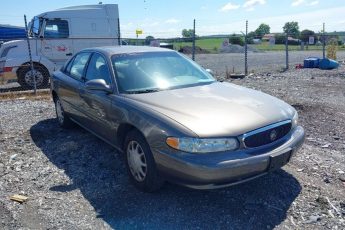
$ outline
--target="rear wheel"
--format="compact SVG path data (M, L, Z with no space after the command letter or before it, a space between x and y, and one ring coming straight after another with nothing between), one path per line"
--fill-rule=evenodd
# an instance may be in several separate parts
M60 126L64 128L69 128L73 126L74 124L67 115L64 110L61 103L60 99L57 97L55 100L55 108L56 112L57 120Z
M17 72L18 76L18 82L22 87L23 88L28 89L32 89L34 88L35 80L36 82L36 88L46 88L48 87L49 77L49 73L47 69L43 66L35 64L32 72L30 65L26 65L21 67L20 68Z
M135 130L129 132L126 138L124 147L125 153L127 170L129 174L131 180L136 187L141 190L147 192L152 192L157 190L163 186L164 182L159 176L153 156L148 144L142 134Z

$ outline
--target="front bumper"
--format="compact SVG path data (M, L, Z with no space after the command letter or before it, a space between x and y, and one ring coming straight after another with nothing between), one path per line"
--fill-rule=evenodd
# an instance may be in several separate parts
M303 128L298 126L280 140L267 146L249 149L242 149L232 152L228 152L204 154L194 154L179 152L175 154L164 152L160 150L153 150L155 160L159 171L168 180L189 187L200 189L208 189L225 187L244 182L261 176L269 172L280 168L285 165L301 146L304 141L305 133Z

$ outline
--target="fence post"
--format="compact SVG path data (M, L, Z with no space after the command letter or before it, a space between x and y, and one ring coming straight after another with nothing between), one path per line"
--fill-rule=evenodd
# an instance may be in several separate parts
M323 23L323 30L322 34L324 35L322 35L323 39L322 37L323 41L323 59L325 59L325 48L326 44L325 33L325 23Z
M286 70L290 69L289 68L289 58L288 43L288 33L286 33L285 47L286 55Z
M192 51L192 60L195 61L195 20L194 18L193 25L193 36Z
M34 74L34 68L32 59L31 48L29 36L29 33L27 23L26 15L24 15L25 26L26 32L26 36L28 48L29 57L31 70L31 76L33 77L34 87L34 94L36 95L37 88L36 83L36 78Z
M247 56L248 48L247 44L248 40L247 42L248 28L248 20L246 20L246 26L245 41L245 76L249 75L248 74L248 69Z

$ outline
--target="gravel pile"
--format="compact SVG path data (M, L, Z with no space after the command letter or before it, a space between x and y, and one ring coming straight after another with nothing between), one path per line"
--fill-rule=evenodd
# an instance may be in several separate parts
M307 135L305 144L289 165L280 170L245 184L219 190L199 191L168 184L156 194L146 194L138 191L129 183L122 156L105 143L78 127L67 130L61 129L56 122L52 100L0 100L0 229L139 229L268 229L345 229L345 136L344 132L345 122L345 70L342 65L339 70L325 71L314 69L293 70L283 73L268 72L252 75L243 79L228 79L229 82L261 90L284 100L293 105L299 112L301 125L306 129ZM22 204L8 199L15 194L27 196L28 200ZM209 63L214 61L210 55Z
M244 46L242 46L235 44L230 44L229 46L225 46L221 47L220 52L223 53L244 53L245 51L245 50ZM250 52L260 52L257 49L252 46L248 45L247 47L247 51Z

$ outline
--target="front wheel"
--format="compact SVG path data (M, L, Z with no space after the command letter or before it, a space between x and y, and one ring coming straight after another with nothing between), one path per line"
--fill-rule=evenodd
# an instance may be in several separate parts
M46 88L48 87L49 79L49 74L48 70L44 67L36 64L33 69L32 71L30 65L21 66L17 73L18 75L18 82L21 86L22 88L27 89L33 89L36 81L36 88Z
M143 136L137 131L130 131L126 138L124 147L125 153L127 170L129 174L131 180L136 187L141 190L145 192L152 192L157 190L161 188L164 182L159 176L153 156L148 144Z

